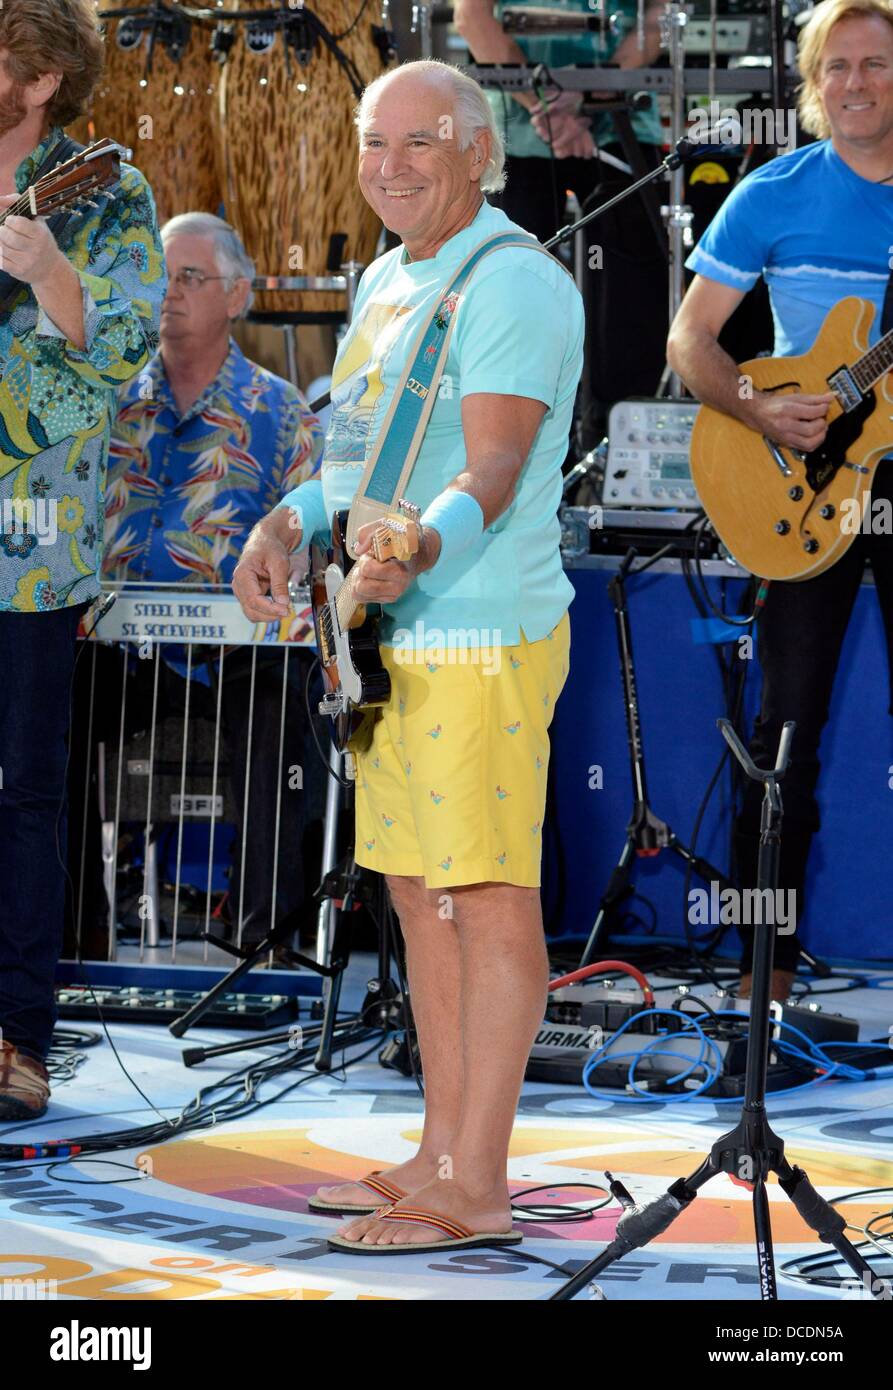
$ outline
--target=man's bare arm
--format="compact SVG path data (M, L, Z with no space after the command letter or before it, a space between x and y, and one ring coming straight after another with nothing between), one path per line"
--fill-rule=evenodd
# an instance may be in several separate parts
M475 62L514 65L523 65L527 63L527 57L515 40L503 30L500 22L494 15L493 0L455 0L453 13L455 28L465 40ZM529 110L539 105L539 100L533 92L511 92L511 97Z
M544 403L528 397L475 393L462 400L462 421L466 450L466 465L447 486L444 492L457 491L466 493L474 498L481 510L485 529L492 525L511 505L518 480L529 455L547 408ZM367 550L374 523L368 523L359 530L361 575L355 586L355 594L364 602L390 603L396 601L417 575L433 567L440 555L440 538L435 527L424 525L419 553L406 563L389 560L379 564Z
M724 325L745 293L697 275L688 290L670 329L667 347L667 361L697 399L723 411L777 442L805 451L817 448L827 433L826 413L833 395L777 394L761 392L743 379L738 366L719 344L718 337Z

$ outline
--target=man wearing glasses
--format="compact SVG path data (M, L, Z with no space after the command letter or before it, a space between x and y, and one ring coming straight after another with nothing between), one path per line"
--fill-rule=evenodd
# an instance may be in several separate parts
M106 501L104 572L106 579L227 586L243 543L254 524L292 488L317 472L322 448L321 426L297 388L246 358L231 335L233 326L251 307L254 267L236 231L219 217L189 212L169 220L161 231L169 282L162 309L159 352L121 394L111 443ZM282 650L257 650L252 703L251 649L228 652L220 668L216 648L197 647L187 669L185 647L163 646L156 719L183 710L190 668L190 713L216 720L216 681L222 668L222 741L229 758L235 804L247 825L252 851L241 865L242 827L235 838L228 916L242 945L257 943L284 915L299 911L305 899L300 850L305 820L302 789L288 780L289 768L305 766L303 680L311 653L298 650L290 653L282 797L275 793L280 764L279 732L283 684ZM86 876L82 927L84 954L94 954L105 929L106 904L96 863ZM136 660L127 704L131 729L148 727L152 709L153 662ZM277 885L273 884L277 800L280 807ZM106 737L117 736L118 707L109 707Z

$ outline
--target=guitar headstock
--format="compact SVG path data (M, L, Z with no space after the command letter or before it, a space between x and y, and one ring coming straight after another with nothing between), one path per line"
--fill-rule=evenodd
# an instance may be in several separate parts
M26 205L25 214L34 217L46 217L80 202L89 202L91 194L102 190L119 181L121 159L130 157L130 152L111 139L103 139L54 169L26 190L20 201Z
M407 560L418 551L420 539L418 522L394 513L382 518L371 538L372 552L377 561L382 562L391 558L403 561Z

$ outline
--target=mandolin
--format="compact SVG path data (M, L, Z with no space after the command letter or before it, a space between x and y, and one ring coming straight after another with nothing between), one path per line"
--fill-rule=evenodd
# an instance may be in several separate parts
M691 471L698 495L720 539L740 564L761 578L798 581L817 576L838 561L851 545L866 510L876 465L893 447L893 395L888 374L893 366L893 329L869 349L866 342L876 309L868 302L851 296L839 302L828 314L810 351L801 357L758 358L740 365L741 377L763 392L833 393L825 441L808 454L777 443L720 410L702 404L695 420L690 447Z
M354 596L355 564L346 546L348 511L336 512L332 526L332 547L311 546L310 580L312 607L319 657L326 689L319 709L333 718L333 740L340 753L345 751L349 742L360 752L371 737L371 711L388 703L391 693L390 677L381 661L377 636L377 621ZM381 562L389 559L408 560L419 548L419 509L401 499L398 512L385 514L372 535L372 555Z

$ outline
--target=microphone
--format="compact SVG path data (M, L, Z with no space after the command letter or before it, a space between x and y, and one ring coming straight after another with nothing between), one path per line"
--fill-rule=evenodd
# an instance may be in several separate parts
M545 6L530 6L522 9L508 7L503 10L502 19L503 31L507 33L541 33L545 34L594 32L608 26L608 22L602 15L570 12Z
M670 167L675 167L699 154L718 147L724 149L741 144L742 129L740 120L736 117L724 117L706 131L702 138L693 139L689 136L684 137L675 144L675 154L669 157L674 161Z

